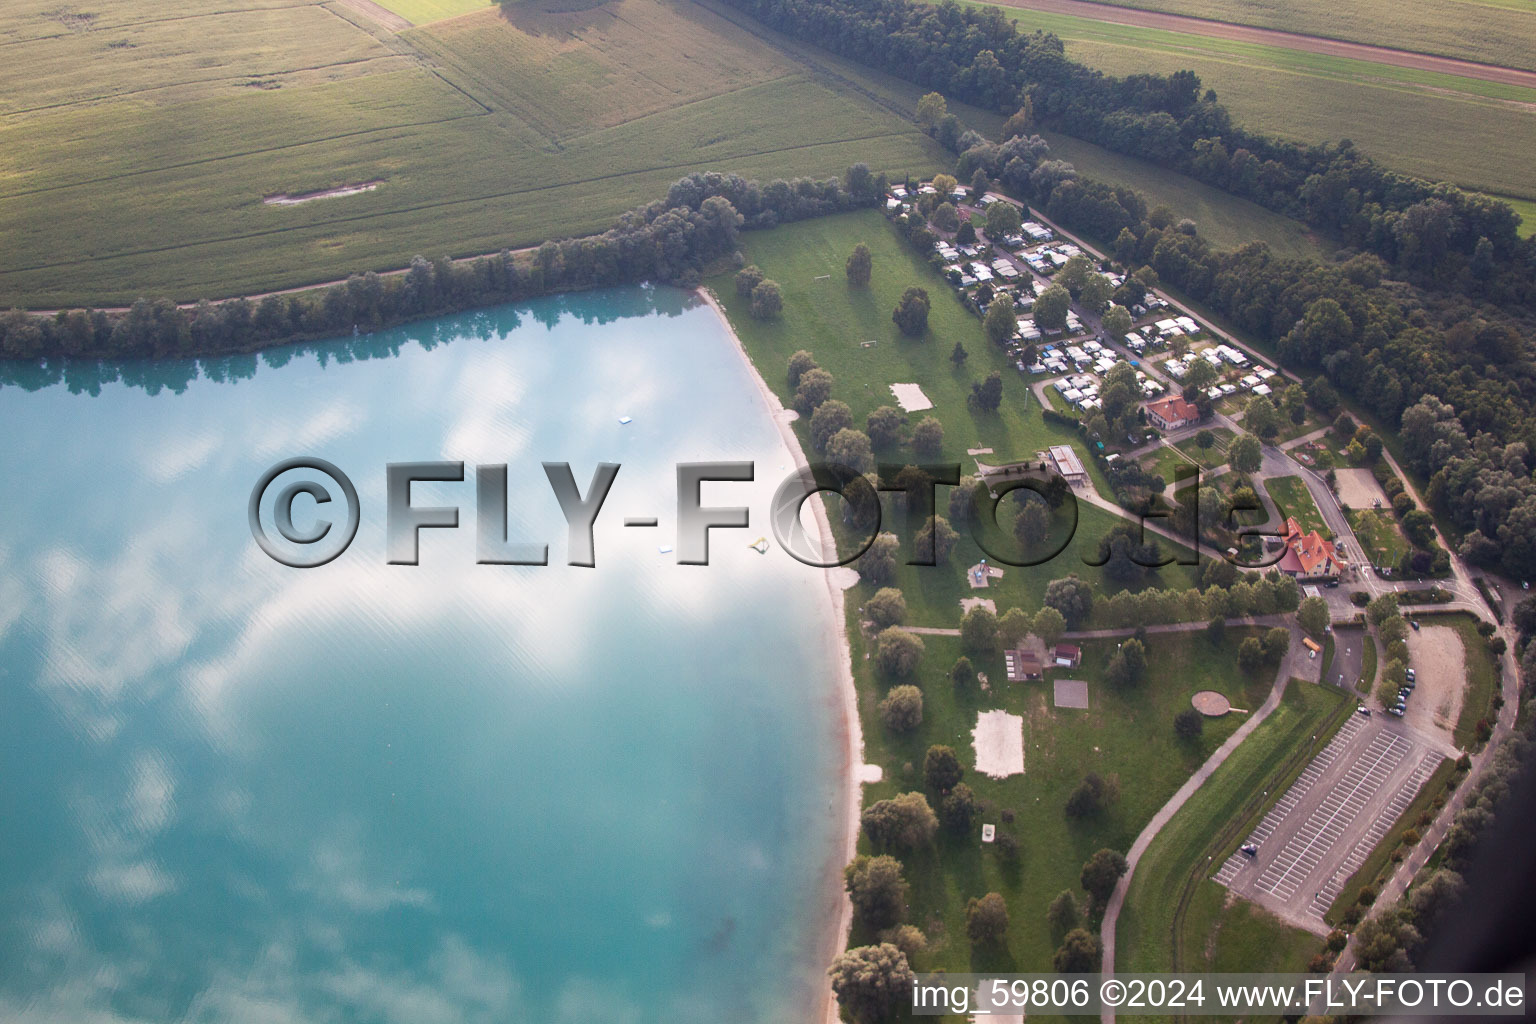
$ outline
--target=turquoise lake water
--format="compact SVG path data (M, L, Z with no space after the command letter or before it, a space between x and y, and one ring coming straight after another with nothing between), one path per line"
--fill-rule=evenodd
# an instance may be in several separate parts
M686 292L631 288L499 308L368 337L209 363L123 367L134 387L79 367L60 385L0 389L0 798L0 1020L55 1021L721 1022L792 1021L823 982L828 887L839 846L841 739L822 576L775 549L762 556L747 545L767 530L768 499L791 460L721 322ZM267 466L296 454L328 458L355 480L363 508L356 542L333 563L302 571L260 553L245 521L250 490ZM705 484L705 504L751 506L753 529L713 532L710 567L679 566L657 547L674 543L675 462L753 458L755 484ZM415 505L457 504L460 529L422 531L420 566L385 564L385 463L463 459L466 482L415 485ZM474 464L509 463L511 537L549 543L549 567L476 566ZM623 464L598 521L595 569L566 566L566 525L539 464L568 460L583 491L599 461ZM624 529L624 516L658 516L659 529Z

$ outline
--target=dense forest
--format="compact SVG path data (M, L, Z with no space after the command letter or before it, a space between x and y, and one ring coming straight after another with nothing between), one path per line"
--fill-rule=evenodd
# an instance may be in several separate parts
M869 66L977 106L1008 114L1025 105L1039 124L1163 165L1327 231L1346 245L1375 254L1419 283L1458 286L1473 272L1482 290L1504 302L1536 303L1536 242L1519 240L1515 213L1505 204L1460 189L1387 171L1348 143L1306 145L1271 138L1239 127L1192 71L1112 77L1068 59L1060 38L1043 32L1022 33L996 8L962 7L948 0L933 5L905 0L725 0L778 30ZM958 121L939 126L940 140L952 145L959 133Z

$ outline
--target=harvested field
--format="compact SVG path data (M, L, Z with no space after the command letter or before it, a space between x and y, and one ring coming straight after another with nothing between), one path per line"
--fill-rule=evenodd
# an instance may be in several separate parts
M698 4L674 0L622 0L559 18L585 21L552 34L538 25L509 22L494 8L395 34L342 5L251 0L242 11L226 12L211 0L180 0L169 8L143 0L126 0L79 31L68 30L30 0L0 16L0 45L25 39L0 72L10 104L0 117L0 227L9 244L0 260L0 304L47 308L79 304L122 305L148 294L185 301L272 290L403 266L415 254L465 256L606 228L623 211L659 196L684 173L708 167L759 178L838 175L859 160L894 173L930 173L945 161L937 146L868 91L825 76ZM339 202L265 203L273 195L303 196L381 180L389 185Z

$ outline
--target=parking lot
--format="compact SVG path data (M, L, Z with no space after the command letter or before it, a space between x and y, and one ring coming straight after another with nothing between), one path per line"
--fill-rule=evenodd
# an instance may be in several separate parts
M1261 904L1290 923L1321 934L1328 930L1322 916L1339 890L1408 805L1443 756L1399 721L1379 715L1352 717L1306 768L1245 841L1257 848L1253 855L1235 851L1216 875L1216 880L1236 893Z
M1330 683L1353 693L1363 667L1364 645L1369 641L1360 629L1343 627L1334 629L1335 653L1324 682Z

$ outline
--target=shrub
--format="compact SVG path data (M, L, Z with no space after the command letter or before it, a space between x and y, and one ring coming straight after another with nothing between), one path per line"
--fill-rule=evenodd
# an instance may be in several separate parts
M879 711L882 721L889 730L899 733L909 732L916 728L923 721L923 698L921 690L911 685L902 685L893 688L879 705Z

